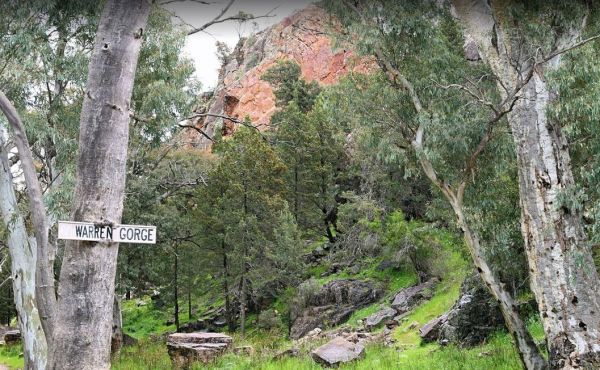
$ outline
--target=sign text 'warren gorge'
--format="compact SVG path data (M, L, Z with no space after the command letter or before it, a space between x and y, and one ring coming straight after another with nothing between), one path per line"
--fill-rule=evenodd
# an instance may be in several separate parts
M156 226L120 225L114 227L101 225L96 225L92 223L64 221L59 221L58 228L58 239L95 241L110 240L114 242L152 244L156 244Z

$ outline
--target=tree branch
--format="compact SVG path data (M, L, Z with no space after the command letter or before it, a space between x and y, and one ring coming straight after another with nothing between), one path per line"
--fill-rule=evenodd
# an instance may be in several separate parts
M214 139L211 137L203 130L194 125L185 124L181 122L177 124L179 127L184 128L192 129L196 131L202 135L204 137L214 143Z
M535 64L537 65L542 64L549 61L555 57L559 55L563 54L567 52L580 47L590 42L600 38L600 34L593 36L583 40L568 47L554 52L540 61Z
M230 8L235 1L236 0L230 0L228 4L224 7L218 15L210 21L201 26L188 31L188 36L196 33L205 31L209 27L216 24L223 23L229 21L236 21L245 22L262 18L274 17L273 11L277 8L274 8L267 13L263 15L256 16L251 14L240 11L235 15L224 17L226 13Z
M215 18L200 27L194 29L188 32L188 36L204 30L214 24L218 22L220 23L219 21L229 9L233 4L236 0L230 0L229 2Z

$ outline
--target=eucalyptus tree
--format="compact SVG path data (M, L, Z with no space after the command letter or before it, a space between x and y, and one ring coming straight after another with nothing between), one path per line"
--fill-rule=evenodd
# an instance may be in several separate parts
M16 144L19 149L18 154L11 153L10 165L26 158L34 162L47 197L46 201L52 209L57 209L55 192L49 191L70 161L65 160L74 149L70 142L70 135L76 132L74 117L78 114L77 103L71 104L66 102L73 99L70 82L82 80L84 72L79 64L87 60L85 49L79 46L87 44L95 26L95 17L91 15L98 5L85 2L58 3L33 1L26 4L14 1L6 1L1 6L7 20L0 31L2 36L0 83L1 87L19 108L26 108L27 127L20 126L16 129L17 137L4 149L12 151ZM19 208L14 208L15 215L3 214L9 231L9 248L13 257L14 290L24 339L25 364L31 368L44 368L46 364L46 338L39 328L47 328L45 307L52 307L52 303L42 304L38 312L38 298L30 295L33 289L39 291L53 289L51 268L46 268L47 274L36 273L36 264L51 267L53 259L52 249L46 248L46 253L36 253L37 243L27 230L9 220L22 218ZM15 123L18 119L16 112L3 94L3 112ZM14 197L14 188L7 187L4 199L9 203ZM5 184L9 185L13 177L8 167L3 173ZM24 135L26 129L30 133L32 151L24 150L28 143ZM33 162L29 164L28 178L38 180L31 170ZM38 322L34 331L26 327L39 320L41 315L41 326ZM59 146L62 154L56 154Z
M381 140L389 144L392 150L408 153L435 187L440 191L452 209L457 223L463 232L465 242L480 275L499 304L508 329L513 337L525 366L530 369L543 369L546 364L517 310L517 302L506 288L489 262L480 236L469 220L465 204L468 187L476 176L481 156L497 131L498 125L513 108L519 98L515 92L501 97L496 93L493 79L488 78L489 70L483 64L469 64L462 51L463 37L448 9L441 8L437 2L351 1L341 0L327 4L348 28L348 34L356 37L358 50L373 56L381 68L380 83L381 90L376 97L384 96L388 99L394 98L392 107L388 104L373 112L365 111L365 115L376 124L385 126L395 134Z
M600 166L598 154L600 150L600 133L597 123L600 107L596 98L600 92L600 66L597 62L600 50L600 43L596 41L564 55L559 69L551 74L549 80L550 89L556 92L560 99L555 100L550 104L549 119L554 120L561 126L569 142L569 146L576 186L564 200L571 203L570 208L579 208L583 214L586 228L592 246L596 247L600 246ZM591 22L585 30L584 38L600 33L600 22ZM600 267L600 261L596 260L596 268Z
M4 139L5 133L1 129L0 134L0 164L2 172L0 176L0 213L4 220L10 220L6 225L7 235L6 239L11 258L12 282L14 294L14 303L18 316L19 324L23 339L23 357L26 368L39 369L44 369L47 361L47 344L36 303L35 284L35 268L37 255L36 242L29 234L23 217L20 212L16 196L11 168Z
M87 50L92 52L86 87L79 96L83 105L80 115L78 168L74 194L74 219L108 223L120 222L124 192L125 166L127 155L131 92L141 41L145 35L146 21L150 7L149 1L135 1L129 2L107 1L96 35L87 38ZM10 101L3 99L2 109L11 124L26 182L37 247L37 264L27 264L28 271L35 271L36 283L36 296L26 310L27 314L34 314L36 306L41 312L40 318L51 356L49 368L108 368L113 287L117 245L113 243L82 247L80 242L67 243L56 297L52 262L56 251L48 236L49 218L44 208L42 191L36 174L37 168L33 154L40 155L30 148L23 123ZM73 55L68 50L70 43L63 36L80 34L64 26L61 30L46 35L46 39L59 57L55 63L44 63L34 59L33 63L14 64L21 73L16 80L14 72L7 78L9 87L20 86L11 95L22 99L31 92L16 83L27 80L25 67L38 68L40 63L51 71L46 82L50 107L68 90L63 78L64 65L60 57ZM42 23L56 15L76 13L83 8L90 9L89 18L94 18L99 3L73 2L56 4L41 2L41 12L17 2L6 2L11 14L17 14L25 27ZM27 38L22 36L36 33L25 31L12 38L17 41L8 44L8 61L29 61L20 47ZM75 20L76 29L95 29L94 22L87 22L85 14ZM55 154L52 142L39 153L51 164ZM78 273L98 278L85 280L77 279ZM77 100L65 98L62 102L77 106ZM87 60L83 57L76 66L85 65ZM83 306L87 308L83 316L78 314ZM32 238L22 238L21 243L31 242ZM55 25L59 29L63 25L60 19ZM216 21L225 21L222 13ZM252 19L251 15L245 15L243 19ZM47 119L56 121L52 114ZM74 154L72 149L65 157ZM21 24L9 21L9 25ZM52 176L50 184L56 182ZM78 353L86 354L83 359Z
M589 41L580 38L587 22L595 19L589 8L595 5L584 1L528 2L510 2L455 0L454 4L459 18L468 33L475 39L482 57L491 68L498 81L498 88L504 97L518 93L521 97L508 117L516 148L518 162L520 195L522 212L521 226L529 263L532 289L537 299L549 350L551 368L600 367L600 294L600 282L583 224L581 209L573 206L572 200L577 190L572 171L568 141L559 123L547 116L549 102L558 98L548 85L548 75L559 66L563 53Z

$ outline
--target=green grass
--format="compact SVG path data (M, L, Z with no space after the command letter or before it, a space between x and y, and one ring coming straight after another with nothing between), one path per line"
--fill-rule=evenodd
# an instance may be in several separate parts
M138 339L145 338L152 334L159 334L175 330L175 325L166 325L166 321L172 316L171 310L165 311L157 309L148 297L140 300L136 299L122 302L123 328L124 332ZM143 301L145 305L137 305L137 301Z
M520 360L509 335L503 332L497 333L484 344L470 349L465 349L454 346L441 347L437 344L422 344L417 331L421 326L450 309L458 297L461 283L473 266L460 240L447 231L434 229L428 235L440 248L436 261L435 271L442 279L435 289L432 299L416 307L399 327L392 333L397 342L394 347L385 347L379 344L372 344L367 347L365 358L339 368L353 370L390 369L477 370L481 369L502 370L521 370ZM272 361L273 356L279 351L292 346L283 327L267 331L259 329L254 324L255 317L251 314L248 318L246 337L242 340L237 333L233 335L235 346L250 345L255 349L252 356L228 353L209 365L198 364L193 369L262 370L313 370L322 368L310 358L310 350L323 342L308 343L299 357ZM377 269L382 259L366 259L361 261L362 270L355 274L350 273L348 269L326 277L321 277L328 267L324 265L312 267L308 273L321 284L337 279L349 278L379 282L387 291L379 302L356 311L348 321L349 326L358 327L358 322L387 305L391 297L401 289L416 284L417 278L413 271L388 269L381 271ZM125 349L113 365L113 369L122 370L153 369L160 370L172 369L164 343L144 340L137 346ZM156 309L149 307L145 310L134 306L124 317L126 331L138 336L144 337L151 333L173 330L163 324L170 315L152 313ZM295 289L291 288L277 298L271 308L284 313L288 296L294 293ZM530 321L529 328L536 340L543 340L543 331L539 321ZM418 323L414 328L408 329L414 322ZM196 307L201 307L199 300Z
M420 337L418 333L418 329L431 320L441 315L449 310L459 297L461 284L469 270L470 264L464 260L460 250L449 248L443 251L443 260L445 264L444 269L445 273L441 281L435 289L433 297L416 308L406 317L406 321L399 326L392 334L400 346L414 346L420 344ZM414 324L417 323L416 328Z
M172 368L170 360L166 349L166 345L162 342L155 342L146 340L144 341L140 341L136 346L123 348L119 357L119 358L112 362L112 369L117 370L146 370L150 369L157 370L171 370Z
M364 358L358 361L340 366L340 369L356 370L393 369L420 370L424 369L441 370L517 370L521 369L520 361L509 336L504 333L498 333L490 339L488 343L471 349L462 349L454 346L442 347L436 344L431 344L404 349L392 347L386 347L377 344L369 345L366 349ZM273 362L272 357L275 351L258 351L254 356L244 356L228 353L214 362L207 365L198 364L192 369L233 370L311 370L324 369L311 359L307 351L297 358L287 358ZM119 360L113 363L113 370L144 370L148 369L163 370L172 369L164 343L144 343L137 346L124 350Z
M0 347L0 364L8 366L11 370L14 369L22 369L24 366L24 361L22 355L22 345L17 345L5 346L5 345Z

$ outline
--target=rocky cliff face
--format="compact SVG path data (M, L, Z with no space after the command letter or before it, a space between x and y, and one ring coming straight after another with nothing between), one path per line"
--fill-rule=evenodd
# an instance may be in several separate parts
M343 47L334 49L331 35L340 27L322 8L312 5L292 15L275 25L240 41L233 52L227 59L220 73L219 83L205 108L200 109L200 113L205 115L193 123L211 138L220 129L225 136L235 131L235 123L224 116L239 120L249 117L253 125L262 130L268 128L270 119L275 110L275 98L269 84L261 79L262 74L279 60L294 60L300 65L303 77L308 81L316 81L322 85L333 84L350 71L367 72L376 67L373 60L359 57L352 51ZM198 148L209 149L211 142L199 132L190 130L186 135L186 141L192 141Z

